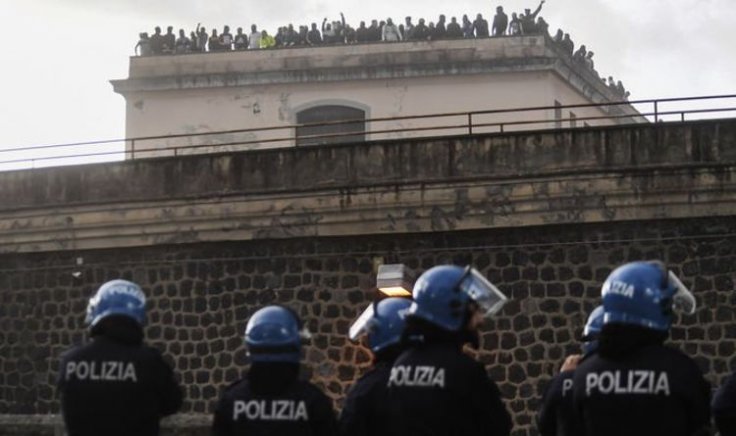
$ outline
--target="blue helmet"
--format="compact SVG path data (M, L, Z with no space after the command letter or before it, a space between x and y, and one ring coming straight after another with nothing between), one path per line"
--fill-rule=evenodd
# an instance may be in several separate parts
M87 309L86 323L91 327L93 327L104 318L113 315L122 315L133 319L141 326L145 325L146 317L146 312L145 308L146 300L145 296L141 288L137 284L124 280L113 280L103 284L89 301Z
M405 323L404 312L408 309L411 304L410 300L403 298L391 297L371 304L360 316L350 328L349 333L349 337L351 341L355 341L364 334L367 334L369 348L376 353L400 342Z
M604 306L598 306L590 313L583 331L583 348L584 354L589 354L597 349L598 345L598 340L604 321Z
M460 331L464 326L468 309L471 302L475 303L485 316L493 315L500 310L507 299L498 289L476 270L470 267L445 265L431 268L419 277L413 289L413 302L407 312L407 316L419 318L448 331Z
M636 325L659 331L666 331L670 328L672 321L672 308L678 308L689 314L695 313L696 303L694 296L670 270L669 273L661 262L634 262L623 265L613 271L606 280L602 288L602 297L604 309L604 324L615 323Z
M272 305L263 308L254 313L248 321L245 332L245 343L248 349L248 354L253 362L287 362L298 363L300 359L300 352L302 340L308 334L302 328L300 320L295 312L283 306Z

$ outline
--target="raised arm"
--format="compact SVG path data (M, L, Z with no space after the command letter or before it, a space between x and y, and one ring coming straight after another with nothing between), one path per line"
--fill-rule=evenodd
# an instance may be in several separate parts
M542 7L545 2L545 0L541 0L541 1L537 9L532 13L531 17L534 19L536 19L536 17L539 13L541 11Z

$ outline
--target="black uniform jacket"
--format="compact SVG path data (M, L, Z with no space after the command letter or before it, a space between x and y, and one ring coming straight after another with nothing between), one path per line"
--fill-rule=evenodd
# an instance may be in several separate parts
M157 435L159 431L159 419L163 416L175 413L182 404L182 394L171 369L156 349L145 346L131 337L137 334L120 333L95 336L89 344L70 350L62 357L58 382L61 398L62 412L69 436L96 435Z
M337 423L331 400L315 386L307 381L303 381L284 372L283 366L278 364L261 364L256 368L252 368L248 377L229 386L220 399L214 415L212 434L216 436L247 435L251 436L280 435L299 436L303 435L326 436L333 436L337 434Z
M577 434L575 424L576 420L573 408L573 381L574 371L565 371L556 375L550 382L543 396L541 406L538 415L538 428L542 436L572 436Z
M721 436L736 436L736 373L728 377L723 385L717 390L712 403L713 414L717 428Z
M696 363L682 352L651 341L620 348L611 352L606 344L606 330L604 326L599 352L583 362L576 370L573 385L575 414L584 434L591 436L623 435L630 436L650 436L656 434L671 436L688 436L697 434L708 427L710 418L709 387ZM647 333L630 329L619 332L626 340L635 341Z
M448 342L418 343L403 353L394 363L388 380L390 416L389 426L395 434L416 436L435 435L439 436L482 435L507 436L511 428L511 421L496 385L488 376L483 366L462 352L459 344Z
M388 421L387 396L387 385L391 368L391 362L379 362L369 371L362 376L353 386L346 397L339 424L341 435L346 436L350 435L357 436L385 436L391 430L387 428Z

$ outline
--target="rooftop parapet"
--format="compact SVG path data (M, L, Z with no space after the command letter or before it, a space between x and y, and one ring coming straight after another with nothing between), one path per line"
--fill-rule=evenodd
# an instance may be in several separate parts
M112 80L115 91L122 94L137 92L319 82L330 82L441 76L518 72L555 71L593 102L606 102L620 100L594 72L576 63L549 37L538 35L487 38L345 45L204 53L149 57L130 57L129 79Z

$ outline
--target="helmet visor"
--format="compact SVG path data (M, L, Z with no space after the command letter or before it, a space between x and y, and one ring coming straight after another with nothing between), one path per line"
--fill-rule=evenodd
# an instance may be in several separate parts
M668 279L669 285L675 289L675 293L673 297L673 308L681 311L689 315L694 314L697 307L697 304L694 296L691 292L672 271L668 271Z
M361 336L370 332L373 327L375 310L374 309L374 304L370 304L350 327L348 336L351 342L357 342Z
M460 290L469 296L479 307L482 312L484 317L488 318L499 312L508 299L500 290L483 276L480 272L471 267L459 284Z

